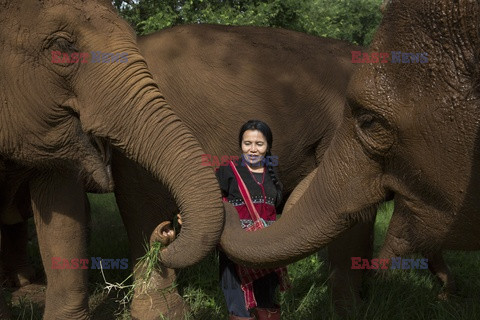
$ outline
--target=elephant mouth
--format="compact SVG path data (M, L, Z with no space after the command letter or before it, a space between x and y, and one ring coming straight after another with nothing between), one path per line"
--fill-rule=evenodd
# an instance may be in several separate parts
M89 135L90 142L96 151L99 158L103 165L98 169L104 171L106 177L108 181L106 184L100 184L95 182L94 179L86 179L85 184L86 190L87 192L96 193L113 192L113 181L111 165L112 157L112 150L111 146L105 139L97 137L93 135Z
M111 155L112 153L110 144L104 139L94 136L91 137L92 143L99 154L99 155L106 167L110 168L111 162Z

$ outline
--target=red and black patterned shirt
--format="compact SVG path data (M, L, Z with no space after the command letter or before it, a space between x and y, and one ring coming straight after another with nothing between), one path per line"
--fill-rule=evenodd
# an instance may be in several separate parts
M272 224L276 219L276 208L281 200L277 198L277 190L266 167L265 170L265 176L263 185L265 192L265 201L261 188L254 179L261 183L263 173L250 173L246 165L239 162L236 167L248 190L255 207L261 218L263 218L268 225ZM242 224L242 228L246 228L253 224L252 220L242 196L239 190L237 181L229 165L221 166L216 173L223 196L235 207L239 215Z

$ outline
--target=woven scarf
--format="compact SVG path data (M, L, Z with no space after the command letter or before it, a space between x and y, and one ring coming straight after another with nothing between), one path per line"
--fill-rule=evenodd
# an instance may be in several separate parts
M246 267L235 264L236 269L241 282L241 288L244 293L246 308L248 309L255 308L257 305L254 294L253 286L253 282L258 279L273 272L274 272L278 275L280 291L284 291L291 287L290 281L288 276L287 267L272 268L266 269L259 269ZM260 217L252 201L249 193L235 166L231 160L229 164L231 167L237 181L238 186L254 224L246 229L248 231L254 231L266 227L265 221Z

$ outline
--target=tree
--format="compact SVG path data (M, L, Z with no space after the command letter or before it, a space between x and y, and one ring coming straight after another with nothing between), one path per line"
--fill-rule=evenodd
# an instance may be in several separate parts
M158 1L150 0L125 1L115 0L114 4L119 10L122 16L133 25L138 34L144 35L177 24L208 23L235 25L251 25L279 27L304 32L315 35L342 39L353 43L367 45L370 41L375 30L380 21L381 15L379 8L382 0L266 0L167 0Z

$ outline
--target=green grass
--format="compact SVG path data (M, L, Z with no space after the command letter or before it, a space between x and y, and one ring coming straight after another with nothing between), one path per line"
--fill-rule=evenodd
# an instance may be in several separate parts
M351 319L480 319L480 254L476 252L448 252L444 255L455 277L459 290L458 295L445 302L435 298L441 289L435 279L427 270L389 271L386 278L368 278L365 284L365 303L354 310ZM329 296L327 267L324 261L325 253L323 250L318 253L288 266L293 285L293 289L278 295L282 308L282 319L297 320L335 319ZM220 320L226 318L226 309L218 283L218 255L212 253L196 265L178 272L178 289L191 306L190 319ZM128 258L128 244L127 237L112 195L89 195L92 209L92 233L89 245L90 255L106 258ZM93 319L130 319L128 312L119 302L129 291L130 279L126 281L124 289L108 293L105 289L106 285L99 270L89 270L90 292L90 305ZM13 306L14 319L41 319L41 309L27 298L23 298ZM389 202L382 207L376 221L375 230L376 235L375 248L377 253L383 239L393 208L393 203ZM129 276L129 270L105 270L105 279L110 283L120 283ZM30 248L32 258L37 269L42 271L37 245L33 238Z

